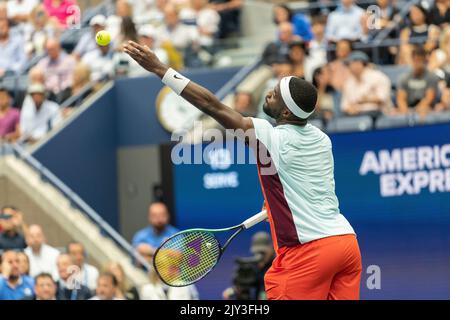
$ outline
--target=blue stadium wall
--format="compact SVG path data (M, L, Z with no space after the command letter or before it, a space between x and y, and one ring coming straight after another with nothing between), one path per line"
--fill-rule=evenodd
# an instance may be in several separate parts
M350 220L358 235L363 258L361 293L362 299L450 299L450 124L359 133L337 134L330 135L334 145L336 188L342 213ZM37 158L76 192L114 227L119 229L117 177L117 148L152 145L168 141L169 136L158 123L154 110L155 98L161 87L159 79L152 77L118 80L114 87L48 142L34 153ZM255 166L251 164L235 165L222 169L212 168L209 164L173 166L176 225L181 229L192 227L222 227L235 224L261 208L262 198ZM268 230L268 225L263 223L253 230L240 236L231 246L215 270L198 284L202 299L220 299L222 290L230 284L235 258L249 255L250 236L257 230ZM236 69L198 71L187 75L215 92L235 73ZM231 185L205 188L205 175L218 174L234 177ZM372 283L371 266L378 266L381 271L381 288L368 289Z

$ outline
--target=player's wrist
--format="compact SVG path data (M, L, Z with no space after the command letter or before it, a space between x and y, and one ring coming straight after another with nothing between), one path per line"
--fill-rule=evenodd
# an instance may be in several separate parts
M181 94L181 93L188 84L190 81L189 79L183 76L175 70L171 68L168 68L162 77L162 81L166 86L170 87L173 91L179 95Z

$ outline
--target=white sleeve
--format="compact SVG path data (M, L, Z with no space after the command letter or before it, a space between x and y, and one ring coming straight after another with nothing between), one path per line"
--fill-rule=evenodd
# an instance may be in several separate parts
M270 154L275 154L278 149L278 135L275 129L267 120L263 119L255 118L251 118L253 123L257 140L263 144Z

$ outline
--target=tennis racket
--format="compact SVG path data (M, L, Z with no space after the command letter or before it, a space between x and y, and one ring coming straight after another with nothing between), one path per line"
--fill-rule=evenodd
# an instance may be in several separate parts
M233 239L241 232L259 223L267 218L267 212L264 210L259 213L251 217L240 224L232 227L220 229L191 229L180 232L170 237L156 250L153 261L154 268L163 282L172 287L181 287L190 285L200 280L213 270L224 252ZM236 230L228 239L222 247L215 234Z

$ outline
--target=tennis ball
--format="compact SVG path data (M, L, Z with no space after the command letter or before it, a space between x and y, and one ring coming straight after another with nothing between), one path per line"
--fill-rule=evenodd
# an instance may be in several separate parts
M96 41L98 45L102 46L106 46L110 43L111 39L111 37L109 33L107 31L103 30L101 31L99 31L96 35Z

